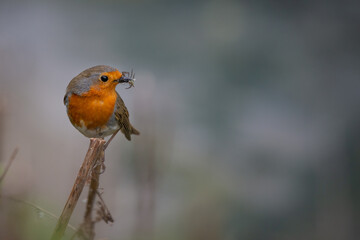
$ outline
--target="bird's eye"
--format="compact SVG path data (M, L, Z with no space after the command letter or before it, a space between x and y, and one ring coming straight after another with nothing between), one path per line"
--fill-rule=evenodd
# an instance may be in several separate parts
M100 77L101 81L105 82L108 81L108 77L104 75Z

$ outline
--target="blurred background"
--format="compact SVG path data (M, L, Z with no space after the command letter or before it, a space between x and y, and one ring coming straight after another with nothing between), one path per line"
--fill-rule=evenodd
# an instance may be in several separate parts
M131 122L142 133L129 142L119 134L106 151L106 172L99 177L103 197L115 220L110 226L102 222L96 224L96 239L212 240L261 239L291 240L302 239L360 239L360 44L360 6L359 1L243 1L82 1L0 1L0 175L15 148L19 147L19 152L0 186L0 239L49 239L56 223L56 216L60 215L90 142L70 124L63 103L65 89L72 78L85 69L100 64L110 65L122 71L134 70L136 74L135 88L128 89L123 85L116 87L129 109ZM82 221L88 187L85 189L69 223L76 228ZM75 232L69 228L65 237L70 238Z

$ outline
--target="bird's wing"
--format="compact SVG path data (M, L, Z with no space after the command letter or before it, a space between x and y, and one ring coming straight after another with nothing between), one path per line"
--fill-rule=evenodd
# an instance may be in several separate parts
M127 109L122 99L118 93L116 91L117 96L115 108L115 117L120 127L121 132L123 133L128 140L131 140L132 127L129 121L129 114Z

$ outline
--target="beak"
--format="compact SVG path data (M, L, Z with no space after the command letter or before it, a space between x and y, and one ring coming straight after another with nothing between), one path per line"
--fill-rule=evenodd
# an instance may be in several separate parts
M122 75L120 79L118 79L118 82L121 83L126 83L130 82L135 81L135 72L134 74L132 70L131 73L127 72L122 72Z
M118 81L120 83L126 83L132 80L135 80L131 78L123 75L122 76Z
M125 83L136 80L133 78L122 75L120 79L119 78L119 83Z

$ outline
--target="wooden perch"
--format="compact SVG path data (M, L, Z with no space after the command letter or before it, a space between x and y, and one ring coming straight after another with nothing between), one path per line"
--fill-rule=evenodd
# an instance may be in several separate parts
M76 235L80 236L83 239L90 239L88 240L94 239L95 234L94 229L94 227L95 221L92 220L92 216L93 208L95 201L96 193L99 186L99 178L101 171L102 166L101 162L105 161L104 160L104 152L102 152L102 153L99 160L100 160L94 168L91 174L91 181L87 200L86 211L84 217L84 221Z
M90 138L90 145L86 155L83 163L76 178L75 182L61 215L58 221L52 236L51 240L58 240L62 238L67 227L69 220L76 205L83 189L90 172L92 171L100 157L103 156L105 140L97 138Z

